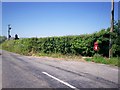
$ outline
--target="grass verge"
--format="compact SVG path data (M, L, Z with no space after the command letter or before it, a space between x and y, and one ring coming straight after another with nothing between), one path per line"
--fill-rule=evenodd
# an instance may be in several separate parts
M79 62L82 58L82 56L78 55L80 56L76 55L68 54L64 55L59 53L53 53L49 54L43 53L35 53L37 54L32 54L32 56L43 56L55 58L61 58L65 60L79 60Z
M97 63L108 64L113 66L117 66L120 67L120 57L115 57L108 59L110 58L106 58L99 55L95 55L91 58L85 58L86 61L91 61Z
M53 53L49 54L45 53L32 53L34 52L30 53L27 53L27 54L19 52L11 51L12 52L18 53L22 55L36 56L44 56L56 58L61 58L65 60L69 60L80 61L86 61L90 62L88 61L97 63L108 64L113 66L117 66L120 67L120 57L115 57L108 59L110 58L107 58L103 57L98 54L96 54L91 58L84 58L83 60L82 56L78 55L69 54L65 55L58 53ZM9 49L8 51L10 51Z

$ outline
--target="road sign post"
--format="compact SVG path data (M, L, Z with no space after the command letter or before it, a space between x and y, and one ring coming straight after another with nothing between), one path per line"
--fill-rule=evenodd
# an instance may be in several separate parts
M8 28L8 39L9 41L11 37L10 33L11 27L9 23Z

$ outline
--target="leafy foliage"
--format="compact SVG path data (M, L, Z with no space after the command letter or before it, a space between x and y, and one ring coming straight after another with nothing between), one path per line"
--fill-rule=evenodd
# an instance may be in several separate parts
M86 61L91 61L97 63L108 64L120 67L120 57L116 57L112 58L109 59L101 56L102 55L96 54L91 58L85 58Z
M110 28L106 29L102 29L101 31L91 34L87 34L75 36L71 36L55 37L37 38L28 38L16 40L13 40L7 41L2 44L4 50L5 49L11 51L16 52L21 54L30 55L34 53L44 53L49 54L53 53L68 54L78 55L87 56L92 56L96 53L100 54L100 55L108 57L109 53L109 40L110 32L109 34ZM120 34L118 32L118 25L115 25L115 27L114 32L110 35L112 35L113 47L113 52L114 56L120 56ZM97 52L94 51L93 46L94 48L94 43L96 40L99 44L99 47L101 49Z
M116 24L115 22L114 29L114 33L112 35L113 43L112 47L113 51L113 55L116 56L120 56L120 28L117 22ZM120 20L119 22L120 25Z
M3 42L8 38L4 36L0 36L0 44Z

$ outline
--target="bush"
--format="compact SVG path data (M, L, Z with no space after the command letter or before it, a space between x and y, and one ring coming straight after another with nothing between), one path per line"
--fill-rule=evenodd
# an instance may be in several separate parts
M110 32L109 34L110 28L106 29L108 30L103 29L100 31L92 34L88 34L72 36L55 37L37 38L28 38L16 40L11 40L7 41L2 44L3 48L4 49L15 52L22 54L29 55L31 55L35 53L44 53L49 54L53 53L68 54L78 55L87 56L92 56L96 53L93 49L94 45L94 42L98 41L100 50L97 52L100 56L101 54L100 58L98 55L97 57L102 60L101 56L104 56L108 57L109 53L109 40ZM116 32L118 31L114 31L113 36L112 34L113 46L113 55L116 56L120 56L120 43L118 43L120 40L120 36ZM100 62L100 60L99 60L95 62ZM95 55L94 58L96 57Z
M6 39L7 41L7 37L5 36L0 36L0 44L4 42Z

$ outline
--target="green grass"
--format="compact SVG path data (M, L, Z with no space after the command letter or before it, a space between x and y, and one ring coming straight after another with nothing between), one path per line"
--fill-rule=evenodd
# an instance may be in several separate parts
M92 61L92 59L90 58L85 58L86 61Z
M85 58L86 61L91 61L97 63L107 64L120 67L120 57L115 57L108 59L110 58L106 58L99 55L95 55L91 58Z
M116 58L107 59L107 64L115 65L116 66L120 67L120 57Z

